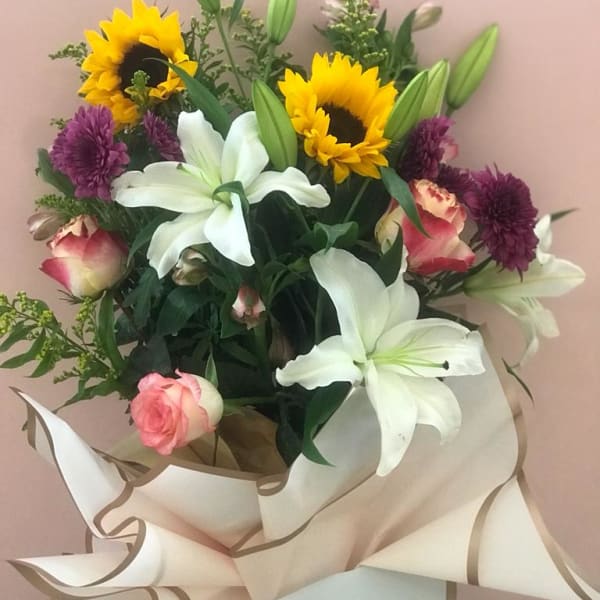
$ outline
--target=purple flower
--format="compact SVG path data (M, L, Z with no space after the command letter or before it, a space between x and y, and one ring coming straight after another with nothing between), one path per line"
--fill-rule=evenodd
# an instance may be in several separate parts
M535 254L538 240L534 232L537 210L532 203L529 188L523 181L508 173L502 173L496 169L495 175L489 167L482 171L472 175L476 188L466 194L464 200L471 212L473 218L479 227L479 235L494 260L508 270L526 271Z
M129 161L126 144L114 140L114 123L110 110L103 106L81 107L55 139L50 155L53 167L68 176L76 187L74 195L78 198L90 198L97 197L106 201L111 201L110 185L112 180L123 172Z
M158 152L163 159L169 161L182 161L184 160L179 141L175 133L164 120L153 113L147 112L143 119L143 125L145 129L147 137L150 143Z
M469 170L450 166L445 164L440 164L437 178L433 181L440 187L443 188L456 195L458 199L462 202L466 195L476 189L476 185L471 176L471 174Z
M406 150L398 166L398 173L406 182L415 179L427 179L433 182L437 179L441 163L452 159L458 154L458 149L452 137L446 133L454 121L444 116L422 120L412 132L409 138Z

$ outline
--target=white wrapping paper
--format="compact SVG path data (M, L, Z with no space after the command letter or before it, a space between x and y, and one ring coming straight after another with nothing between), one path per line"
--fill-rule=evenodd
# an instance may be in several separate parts
M361 391L352 394L317 436L316 445L335 467L318 465L300 456L285 475L270 477L165 458L141 476L134 466L107 458L90 449L62 420L20 391L29 408L29 442L57 467L90 532L89 554L13 560L14 566L48 596L68 598L113 597L127 599L245 600L391 599L441 600L455 596L454 582L468 583L555 600L600 600L600 593L574 573L546 530L527 488L521 468L526 447L519 409L509 401L487 354L484 375L448 379L463 408L463 428L453 441L441 447L433 429L421 427L401 465L386 478L374 476L379 450L379 428L369 402Z

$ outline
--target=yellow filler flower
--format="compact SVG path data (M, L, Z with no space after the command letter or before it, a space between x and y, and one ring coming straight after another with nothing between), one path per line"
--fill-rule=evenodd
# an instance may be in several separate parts
M377 67L363 71L361 64L352 64L349 58L337 52L331 62L326 54L313 56L311 79L307 81L299 74L288 69L279 87L285 98L286 109L297 133L304 137L304 149L307 155L314 158L322 165L332 167L335 183L342 183L352 171L362 176L380 178L378 167L389 165L383 152L390 142L384 135L384 129L397 93L392 82L381 87Z
M79 91L90 104L107 106L111 111L115 122L120 126L134 124L140 117L137 107L126 92L136 71L144 71L148 76L149 97L156 102L167 100L171 95L184 89L184 84L174 71L158 61L145 59L161 59L177 65L191 75L195 75L197 63L188 59L180 29L178 12L174 12L163 18L156 6L149 7L141 0L132 0L132 17L115 8L111 21L101 21L100 27L104 35L90 29L84 33L92 51L82 64L82 69L90 75Z

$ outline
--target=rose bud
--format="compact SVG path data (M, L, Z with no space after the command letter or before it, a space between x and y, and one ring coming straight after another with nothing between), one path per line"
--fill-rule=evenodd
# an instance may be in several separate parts
M297 0L269 0L266 21L266 30L268 35L269 41L276 45L281 44L289 33L295 17L297 5Z
M455 195L427 180L412 180L410 185L423 226L430 236L426 237L413 225L395 199L392 199L387 211L376 225L375 236L384 253L393 245L401 227L403 236L403 242L407 249L408 270L423 275L427 275L441 271L450 271L465 272L471 267L475 259L475 255L469 246L459 238L466 220L466 210L457 200Z
M231 316L235 320L246 325L247 329L251 329L257 326L263 319L266 308L262 300L256 291L252 288L246 285L242 285L239 289L238 294L232 308Z
M217 389L207 380L199 376L177 371L178 379L168 378L156 373L151 373L142 378L138 384L139 394L131 401L131 415L143 444L156 450L160 455L170 455L174 448L178 448L203 435L214 431L223 414L223 400Z
M54 235L65 223L66 219L57 212L51 209L45 209L36 212L28 218L27 223L30 233L35 241L43 241Z
M480 84L486 72L494 53L498 35L498 26L494 24L487 28L478 36L461 57L453 69L449 79L446 98L448 106L454 111L464 105Z
M297 162L298 144L295 130L284 106L280 100L267 84L259 80L254 80L252 87L252 98L255 111L261 140L267 151L269 158L277 170L282 171L289 167L295 167Z
M199 252L191 248L187 248L182 252L178 261L173 271L171 276L174 283L180 286L194 286L199 284L208 277L208 272L206 266L206 258Z
M416 10L412 25L412 31L414 32L428 28L436 24L441 18L443 10L439 4L432 2L423 2Z
M105 290L116 284L126 272L128 251L123 241L116 235L100 229L95 218L88 215L81 215L74 218L61 228L47 244L53 256L42 263L41 270L60 283L73 295L79 297L97 297Z

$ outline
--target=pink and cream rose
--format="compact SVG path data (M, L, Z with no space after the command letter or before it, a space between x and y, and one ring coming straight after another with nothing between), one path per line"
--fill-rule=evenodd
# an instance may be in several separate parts
M223 414L223 400L217 389L207 380L196 375L177 371L178 379L168 378L156 373L150 373L140 380L138 384L139 394L131 401L131 415L144 445L153 448L161 455L170 455L174 449L187 445L191 441L207 433L214 431Z
M455 195L427 180L411 180L410 186L423 226L430 237L424 236L410 221L396 200L392 199L386 212L377 223L375 231L376 238L384 253L392 246L401 228L403 236L403 242L407 249L408 269L418 274L427 275L443 271L451 271L464 272L472 266L475 256L470 247L459 237L464 227L467 215L465 207L460 204Z
M88 215L81 215L71 220L57 231L48 244L53 257L44 261L41 266L42 271L60 283L73 295L79 297L97 297L105 290L116 284L126 272L128 251L124 242L116 235L100 229L95 218Z

